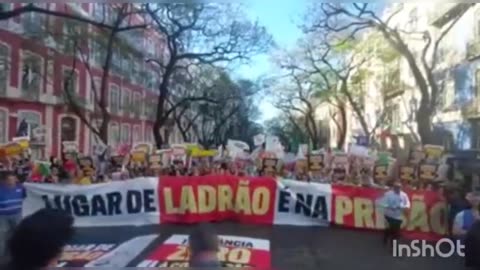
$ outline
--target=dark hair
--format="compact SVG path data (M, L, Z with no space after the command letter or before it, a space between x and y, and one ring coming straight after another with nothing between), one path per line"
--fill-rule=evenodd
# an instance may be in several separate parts
M194 230L190 233L189 238L189 244L190 250L193 256L201 252L207 252L211 251L215 252L219 250L218 249L219 244L217 235L213 231L209 225L205 224L201 224L196 226Z
M8 246L10 257L10 265L9 269L18 270L29 270L42 268L47 266L50 261L60 255L64 247L72 237L74 232L73 225L73 217L62 211L50 209L42 209L23 219L15 229L11 237L8 242Z

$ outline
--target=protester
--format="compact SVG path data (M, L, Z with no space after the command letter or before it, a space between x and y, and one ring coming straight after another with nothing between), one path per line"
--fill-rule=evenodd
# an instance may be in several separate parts
M56 266L61 255L63 248L72 237L74 232L73 225L73 218L60 210L47 209L43 209L23 219L14 231L12 236L8 242L9 253L10 257L6 269L9 270L38 270Z
M480 269L480 221L476 221L471 227L467 233L465 239L465 266L472 270L476 270Z
M467 194L466 199L469 202L470 206L468 209L459 212L455 217L453 224L452 233L454 237L463 240L468 231L477 220L480 220L480 193L476 192L471 192Z
M22 206L23 201L26 195L25 190L22 185L23 184L18 183L18 180L16 176L13 172L8 172L2 179L0 186L0 256L5 255L5 242L11 234L21 218Z
M221 266L217 256L217 252L219 251L219 241L217 235L213 231L209 225L205 224L200 224L190 233L189 238L190 261L189 264L190 267L207 267L212 268Z
M382 199L382 203L384 208L384 213L386 222L385 227L383 241L385 245L392 247L393 240L398 240L402 222L402 215L405 209L410 209L410 201L406 193L402 191L402 187L400 182L396 180L393 184L392 189L386 192Z

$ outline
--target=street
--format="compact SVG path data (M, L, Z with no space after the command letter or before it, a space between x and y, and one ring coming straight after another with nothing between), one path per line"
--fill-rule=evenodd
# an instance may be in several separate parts
M386 249L382 246L380 233L376 232L359 231L335 228L278 226L257 226L229 223L214 224L217 234L242 236L269 239L271 245L272 269L304 269L341 270L353 269L360 270L383 269L396 270L429 269L442 270L463 269L462 259L458 258L393 258ZM135 236L156 233L160 234L160 237L131 263L132 267L150 252L151 247L162 242L173 234L188 234L191 227L184 225L162 225L160 226L126 227L110 227L79 229L74 239L76 243L87 243L91 241L112 241L124 239Z

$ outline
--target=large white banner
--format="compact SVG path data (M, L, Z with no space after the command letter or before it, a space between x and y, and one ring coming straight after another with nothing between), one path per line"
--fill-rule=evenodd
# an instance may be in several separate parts
M328 226L330 221L331 202L332 192L331 184L310 183L291 180L279 180L277 183L277 190L275 206L275 214L273 223L281 225L315 226Z
M23 207L23 215L26 216L31 214L42 208L50 208L63 209L75 217L75 226L81 227L104 226L141 225L160 224L160 212L158 198L158 178L152 177L147 178L138 178L125 181L112 182L85 186L73 185L40 184L26 183L27 197L24 202Z

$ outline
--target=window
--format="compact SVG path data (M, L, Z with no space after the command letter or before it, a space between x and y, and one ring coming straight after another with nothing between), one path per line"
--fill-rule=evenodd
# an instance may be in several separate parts
M120 142L120 138L119 125L116 123L114 122L110 124L109 131L109 144L116 146Z
M112 85L110 88L110 96L109 98L110 110L113 114L114 113L118 112L120 108L120 97L119 90L118 86Z
M104 4L95 3L93 9L93 14L96 19L102 20L104 15Z
M480 96L480 70L479 68L476 72L475 76L476 82L475 80L476 90L476 97L479 98Z
M94 104L94 106L96 106L96 102L98 99L98 93L102 92L101 91L100 89L101 87L101 82L102 82L101 78L97 77L95 77L93 81L93 86L91 87L89 99L90 100L90 104Z
M9 69L9 48L3 44L0 43L0 93L6 94L8 85Z
M41 80L41 75L42 71L41 64L41 58L26 51L23 58L22 77L22 91L29 94L39 94L42 85Z
M75 71L71 69L67 69L63 71L63 90L66 94L68 92L71 97L73 97L76 95L77 89L77 81L78 83L77 75L76 71Z
M91 35L90 44L90 61L96 65L102 65L104 61L104 55L105 51L101 44L102 43L98 40L101 36L94 34Z
M121 134L121 139L122 143L129 144L130 144L130 126L131 125L125 124L122 125Z
M140 93L136 92L134 94L134 112L137 116L141 114L142 112L143 105L141 99L141 97Z
M7 143L8 141L8 111L4 109L0 109L0 143Z
M147 125L145 132L145 136L144 134L145 140L147 142L153 142L153 131L152 127L148 127Z
M122 106L123 110L128 111L130 110L131 104L131 93L128 89L124 89L122 92Z
M28 12L24 14L22 14L22 21L23 27L25 31L25 34L31 37L34 36L41 36L44 31L46 20L46 16L37 12ZM41 8L47 9L46 8L46 4L34 4L36 5Z
M28 124L28 134L31 135L33 134L33 129L41 125L41 117L40 113L36 112L26 111L19 111L17 115L17 131L19 127L21 122L24 121Z
M141 128L139 125L134 125L132 135L132 141L134 142L138 142L142 141Z

